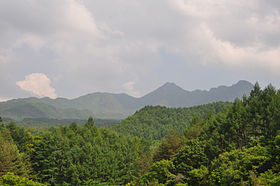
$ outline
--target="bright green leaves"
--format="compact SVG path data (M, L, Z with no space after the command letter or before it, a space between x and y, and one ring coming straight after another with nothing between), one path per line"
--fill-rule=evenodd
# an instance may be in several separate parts
M7 186L12 186L10 185L17 186L43 186L45 185L37 182L35 182L26 178L22 178L13 174L14 173L8 173L4 175L0 178L0 185Z
M16 174L17 175L29 177L32 171L30 161L29 163L29 158L26 154L19 152L18 148L17 147L11 139L9 135L9 131L3 128L1 129L0 130L0 177L8 172L12 172Z
M137 173L137 168L136 163L138 158L143 152L142 143L137 139L126 137L108 129L104 128L97 128L90 118L89 121L83 126L79 126L75 124L71 124L69 127L63 126L54 129L50 132L43 133L41 141L34 146L35 151L32 154L32 162L34 169L38 174L38 178L41 182L55 184L65 184L76 185L93 184L100 185L105 183L109 184L124 184L129 182Z
M202 183L208 174L208 169L207 167L209 163L209 161L205 153L205 143L196 139L192 140L189 140L185 146L182 149L175 157L172 161L176 169L176 174L181 174L185 177L184 181L190 184L195 184Z
M237 149L232 151L221 154L218 158L213 161L211 166L213 170L210 176L210 183L213 185L221 184L228 185L238 185L238 183L253 184L254 181L252 175L259 176L259 172L263 172L266 168L269 160L269 155L265 147L257 146L249 148Z
M175 172L175 168L172 162L168 160L162 160L154 163L152 165L149 172L143 175L139 182L140 185L148 185L155 182L168 185L172 185L173 181L173 178L177 177L173 174ZM168 182L169 184L166 183Z

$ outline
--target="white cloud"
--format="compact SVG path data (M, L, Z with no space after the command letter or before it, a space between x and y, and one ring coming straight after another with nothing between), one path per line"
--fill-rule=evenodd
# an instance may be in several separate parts
M7 81L0 77L0 83L7 91L0 96L5 97L18 97L23 91L14 96L10 95L16 91L15 82L26 74L43 71L50 77L58 95L69 98L96 91L120 92L124 91L135 96L142 95L165 81L171 81L179 74L163 73L179 61L183 63L190 70L197 65L199 70L202 64L208 72L188 73L182 73L181 84L189 85L189 79L200 79L192 77L197 74L204 74L200 77L210 82L208 69L232 70L232 74L237 74L242 71L253 76L254 82L260 76L265 78L269 75L274 81L278 82L279 76L277 69L279 69L280 25L279 1L275 0L268 1L258 0L153 0L132 0L128 1L120 0L109 1L91 0L56 0L40 1L36 0L0 1L0 72L15 88L7 86ZM135 91L135 80L137 80L137 91ZM162 55L162 53L170 54L169 57ZM193 80L193 84L201 84ZM153 78L152 82L146 82Z
M185 45L181 47L181 54L188 58L193 54L198 62L204 65L214 65L221 64L225 66L229 66L234 68L238 71L246 71L252 74L272 74L276 77L279 77L280 61L279 63L280 53L279 37L280 31L280 14L277 10L270 7L270 11L264 11L264 4L258 0L245 1L241 0L232 1L224 0L219 0L215 1L209 0L168 0L174 7L188 19L195 19L195 24L190 28L186 28L186 34L183 41ZM172 47L179 48L177 45Z
M55 89L51 87L50 82L51 84L51 80L44 74L40 73L32 73L25 77L25 80L16 82L17 86L24 90L32 93L38 96L43 97L49 97L53 99L54 99L57 97L55 91Z
M271 47L267 46L263 43L254 43L250 46L239 46L229 41L226 41L216 37L213 32L206 24L202 24L199 28L199 30L196 34L200 36L201 40L200 40L195 44L193 44L194 49L202 52L203 60L199 61L205 65L222 64L232 67L249 71L254 69L258 72L266 72L274 74L275 76L279 76L280 62L279 63L280 55L280 47Z
M9 100L9 99L1 97L0 98L0 102L5 102Z
M241 0L168 0L170 4L174 6L176 8L183 14L204 19L210 19L214 16L218 16L222 14L226 16L227 16L233 13L230 11L234 11L238 9L242 11L242 9L255 10L259 7L259 0L251 0L247 1Z
M134 81L130 81L128 82L127 82L122 85L129 94L130 95L136 97L140 97L140 95L138 91L136 91L134 87L135 83Z

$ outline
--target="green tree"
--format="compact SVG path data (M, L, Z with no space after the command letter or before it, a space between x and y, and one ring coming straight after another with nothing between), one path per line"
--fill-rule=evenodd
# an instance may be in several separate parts
M43 186L45 185L37 182L35 182L26 178L23 178L16 175L12 173L8 172L7 174L3 175L0 179L0 185L7 186L12 186L10 185L17 186Z
M140 180L139 183L141 185L149 185L154 182L155 182L168 185L173 185L174 181L172 178L174 177L174 174L175 168L172 162L168 160L162 160L154 163L152 165L149 172L143 175ZM169 182L168 183L168 184L165 183Z
M207 171L204 168L208 166L208 159L205 153L205 143L202 141L197 140L199 139L192 139L194 140L189 140L185 146L182 149L175 157L172 161L176 169L176 173L184 175L185 179L185 181L191 184L199 184L201 180L202 179L203 179L205 175L203 174ZM197 174L204 175L201 179Z
M211 173L210 179L210 183L214 185L218 184L227 185L239 185L240 183L247 184L251 184L255 183L254 177L259 177L260 173L265 171L267 168L267 164L269 160L269 155L267 150L265 147L257 146L249 148L238 149L228 152L221 154L218 159L214 160L212 163L212 167L213 171Z
M9 131L8 131L4 129L0 130L0 176L1 176L9 172L12 172L19 176L30 177L32 172L31 165L29 161L29 157L23 153L20 153L13 141L9 140Z
M165 160L169 160L174 157L178 153L182 146L184 141L182 137L180 137L176 130L171 130L167 135L162 141L155 153L153 157L154 161L159 161L165 159Z

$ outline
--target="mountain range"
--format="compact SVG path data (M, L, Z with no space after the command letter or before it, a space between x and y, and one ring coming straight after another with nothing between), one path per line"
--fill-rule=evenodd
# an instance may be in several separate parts
M104 93L99 92L86 95L73 99L60 98L54 99L46 98L35 98L35 97L15 99L0 103L0 116L4 118L9 118L15 120L22 120L26 118L39 118L62 119L85 119L91 116L102 119L123 119L132 114L137 110L147 105L158 105L170 107L187 107L204 104L221 101L233 101L236 97L240 98L244 95L248 95L253 88L253 84L244 80L242 80L231 86L221 86L207 90L199 90L189 91L185 90L173 83L165 83L164 85L140 98L136 98L123 93L122 94Z

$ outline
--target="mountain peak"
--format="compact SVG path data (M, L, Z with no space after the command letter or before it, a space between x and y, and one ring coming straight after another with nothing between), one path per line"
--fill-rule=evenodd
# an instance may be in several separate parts
M179 89L183 90L183 89L174 83L172 82L166 82L165 84L158 88L161 89Z
M254 85L250 82L245 80L241 80L239 81L234 85L241 85L252 86Z
M167 82L162 86L175 86L173 85L178 86L173 82Z
M249 81L242 80L230 86L220 86L216 88L213 88L208 91L202 91L198 90L194 91L188 91L184 89L172 82L167 82L155 90L139 98L131 97L126 94L98 93L93 93L73 99L67 99L59 98L55 99L43 98L40 99L36 98L28 98L15 100L11 100L0 105L0 115L3 117L10 117L19 118L19 105L23 105L26 103L30 103L39 110L43 112L39 114L32 109L35 114L31 116L42 117L50 116L60 118L67 117L75 115L76 119L81 117L88 116L93 113L95 117L99 118L122 119L139 109L147 105L159 105L171 107L187 107L221 101L232 101L237 97L242 98L243 95L248 95L253 88L253 86ZM21 114L21 118L30 117L22 106L20 110ZM62 113L60 116L55 109L50 109L46 105L54 107ZM73 113L70 109L76 109ZM44 105L38 103L43 103Z
M183 97L188 92L186 91L174 83L168 82L166 83L152 92L140 98L142 100L143 100L142 106L149 105L157 105L174 106L180 103L179 99ZM172 100L171 102L177 103L175 104L169 104L170 100Z

